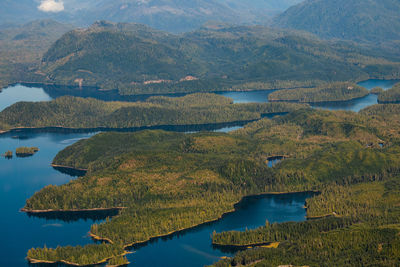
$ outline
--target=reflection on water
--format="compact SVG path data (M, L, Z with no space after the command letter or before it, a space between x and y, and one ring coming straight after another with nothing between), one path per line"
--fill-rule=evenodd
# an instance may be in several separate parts
M78 129L74 129L55 127L33 128L22 128L16 129L0 135L10 137L14 139L25 140L39 136L43 133L68 134L73 134L83 133L90 134L109 131L116 132L133 132L145 130L161 130L179 132L190 133L204 131L209 131L228 132L242 127L250 122L256 121L254 120L245 120L247 121L242 121L222 123L218 123L191 125L171 125L149 126L143 127L121 128L96 128ZM70 140L63 140L63 142L73 143L80 139L72 139ZM264 117L272 117L279 114L271 114Z
M216 93L219 94L223 96L228 97L233 99L234 103L263 103L268 102L268 95L277 90L260 90L258 91L250 91L230 92L220 92Z
M119 209L111 209L109 210L84 211L56 212L58 211L51 212L27 213L28 217L42 218L48 221L56 220L70 223L72 222L76 222L81 220L93 222L105 220L107 217L113 217L119 214Z
M85 175L87 171L75 169L73 168L69 168L63 167L53 166L54 169L64 174L66 174L72 177L80 177Z

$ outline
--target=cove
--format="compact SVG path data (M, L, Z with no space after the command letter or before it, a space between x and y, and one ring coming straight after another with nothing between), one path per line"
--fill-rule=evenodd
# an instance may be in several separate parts
M232 230L243 231L247 229L253 229L265 225L266 219L270 222L300 221L304 221L306 213L304 206L306 198L311 197L314 193L292 193L294 194L271 195L265 195L246 197L235 207L236 211L225 215L219 220L215 222L209 223L165 237L155 239L143 245L135 246L131 249L136 252L127 256L131 264L128 266L179 266L199 266L209 265L217 261L224 256L233 256L237 250L219 248L211 244L211 236L214 231L219 232Z

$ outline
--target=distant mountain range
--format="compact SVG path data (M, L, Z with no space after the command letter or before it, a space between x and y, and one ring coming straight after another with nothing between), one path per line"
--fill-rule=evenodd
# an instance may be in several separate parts
M176 35L156 30L140 24L116 23L101 21L86 29L79 29L66 33L44 54L40 70L36 73L41 73L45 82L63 85L82 86L93 86L105 89L118 89L125 94L186 92L193 91L213 91L240 86L240 89L262 89L311 85L323 82L355 80L387 76L399 72L399 65L378 56L372 56L376 53L350 44L322 41L310 35L289 30L282 30L259 26L228 26L211 24L196 31L180 35Z
M11 23L25 23L31 20L49 18L64 22L71 23L82 26L89 25L98 20L108 20L118 22L132 22L146 24L155 28L175 32L189 31L197 28L208 21L214 21L241 24L263 24L270 20L273 16L283 11L289 7L302 1L303 0L271 0L267 1L259 0L142 0L56 0L56 3L62 4L55 9L50 6L45 6L49 12L40 11L38 8L41 2L46 2L46 0L2 0L0 3L0 24ZM59 10L60 6L64 10Z
M280 27L303 30L316 34L321 37L326 38L335 38L365 42L373 42L377 43L395 40L400 40L400 0L307 0L292 7L274 19L274 25Z

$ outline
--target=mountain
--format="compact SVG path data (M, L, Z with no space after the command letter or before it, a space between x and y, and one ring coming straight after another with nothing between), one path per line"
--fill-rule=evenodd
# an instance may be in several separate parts
M273 16L283 11L290 6L298 3L302 0L272 0L268 1L256 0L184 0L87 0L83 1L79 0L58 0L59 6L55 9L48 8L39 10L38 8L41 2L52 2L43 0L22 0L16 1L8 0L4 0L0 2L0 24L9 23L22 23L37 19L49 18L82 26L87 26L98 20L107 20L119 22L132 22L146 24L152 27L173 32L181 32L188 31L199 28L203 24L208 21L215 21L241 24L242 23L250 24L259 23L263 24L270 20Z
M378 56L374 57L372 52L349 44L326 41L322 41L310 35L289 30L278 30L260 26L229 26L218 24L211 24L197 31L180 35L176 35L156 30L140 24L114 23L101 21L85 29L79 29L66 33L44 54L40 70L45 76L44 82L65 85L94 86L103 89L119 89L122 94L209 91L235 89L251 89L286 88L315 85L324 82L366 79L371 77L380 78L397 74L399 65Z
M0 27L0 88L14 82L21 80L22 73L26 74L27 70L40 63L43 54L48 50L51 45L65 33L73 29L74 27L70 25L61 23L51 20L38 20L22 25L11 25Z
M400 40L400 1L396 0L308 0L290 8L286 11L274 19L274 26L307 31L318 35L324 38L335 38L365 42L381 42L395 40Z

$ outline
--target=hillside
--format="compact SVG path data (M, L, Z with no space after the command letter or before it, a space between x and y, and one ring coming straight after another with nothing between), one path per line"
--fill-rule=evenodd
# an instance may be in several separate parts
M77 97L64 96L49 102L19 102L0 112L0 131L20 127L56 127L88 129L101 127L110 128L120 128L147 127L164 125L191 125L225 123L260 119L263 114L287 112L307 107L306 106L292 103L233 104L231 99L212 94L194 94L176 98L160 97L150 97L146 102L106 102L90 98L86 99Z
M358 41L379 42L377 43L393 40L400 40L400 2L396 0L337 0L333 1L329 0L308 0L292 7L274 19L274 25L280 27L302 30L314 33L324 38L335 38Z
M260 26L228 26L212 24L197 31L181 35L175 35L161 32L139 24L119 24L101 21L86 29L78 29L64 35L45 53L40 71L47 74L45 82L66 85L94 86L103 89L119 89L121 94L139 94L185 92L227 90L231 88L237 89L254 89L287 88L316 85L323 82L357 80L373 77L391 77L399 74L399 65L377 56L371 56L371 51L347 44L319 40L309 35L288 30L277 30Z
M43 55L51 45L65 33L73 29L73 25L64 24L51 20L36 20L23 25L11 25L0 27L0 88L10 83L23 79L27 79L27 69L38 65ZM30 80L35 79L34 77L29 77Z

